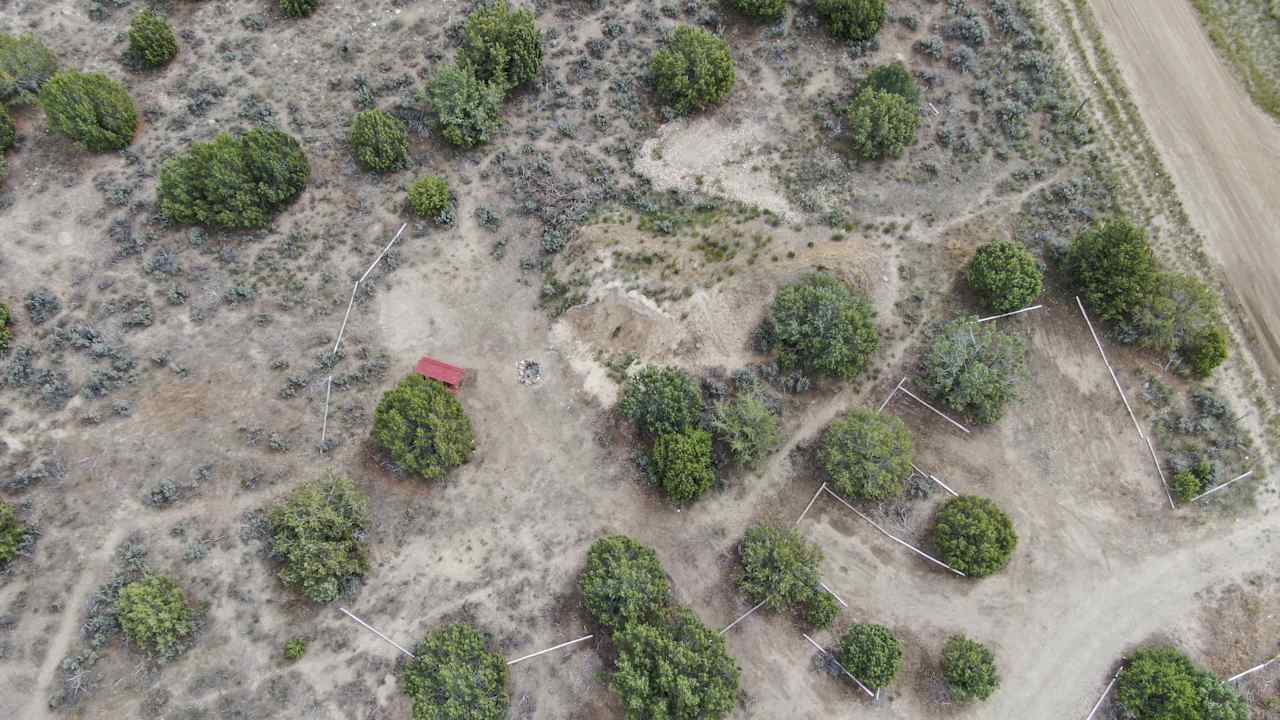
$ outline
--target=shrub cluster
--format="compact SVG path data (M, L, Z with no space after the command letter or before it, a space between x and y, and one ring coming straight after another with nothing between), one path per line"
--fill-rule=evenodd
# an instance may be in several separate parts
M1028 306L1040 295L1043 285L1043 274L1034 257L1021 243L1005 240L998 240L980 246L965 270L965 277L969 285L979 297L986 308L995 313L1011 312Z
M877 35L886 19L886 11L885 0L817 0L816 7L818 13L825 21L830 32L836 37L856 41L869 40Z
M421 97L430 107L438 130L447 142L463 148L471 148L487 143L498 127L504 92L500 85L480 79L469 69L449 64L437 70L428 83Z
M783 529L767 526L756 526L748 530L738 548L743 570L738 580L738 588L754 603L763 602L767 608L778 611L790 609L800 611L806 623L822 629L829 626L838 612L835 599L820 586L819 566L824 555L817 545L807 542L795 528Z
M878 348L879 339L875 321L875 311L865 298L856 294L843 282L827 274L812 274L797 282L780 288L772 301L769 313L758 332L758 341L764 350L777 350L779 366L784 370L800 369L850 380L863 371L870 355Z
M580 579L584 602L594 621L612 633L632 623L651 623L659 618L670 603L670 588L665 571L653 550L624 536L616 535L602 538L593 543L588 553L587 565Z
M452 224L454 200L448 182L443 178L432 176L424 176L411 184L408 190L408 202L415 213L421 217L430 219L439 224L443 225Z
M900 643L889 629L875 624L854 624L841 637L837 658L843 667L867 687L877 690L888 686L903 666L903 656Z
M375 108L358 113L353 119L350 134L350 143L357 159L365 168L375 172L389 172L406 168L409 163L409 146L406 125L401 119Z
M900 61L895 61L875 68L858 85L858 91L869 88L897 95L913 105L918 107L920 101L921 93L915 79L911 74L908 68Z
M947 323L934 338L922 361L921 385L929 393L957 412L966 413L979 423L990 424L999 420L1009 402L1016 397L1017 387L1026 378L1025 347L1021 338L999 331L991 323L981 324L975 322L976 318L966 317Z
M643 368L628 378L624 385L619 405L620 411L644 433L655 435L680 432L697 425L703 408L703 398L697 385L687 374L676 368L651 366Z
M716 476L713 464L711 435L701 428L690 427L679 431L659 434L654 442L649 461L649 467L654 483L677 505L686 505L698 499L714 484Z
M989 648L963 635L953 635L946 640L943 651L943 671L944 679L952 695L957 701L986 700L999 688L1000 678L993 653Z
M1075 238L1066 257L1066 267L1089 309L1103 320L1117 322L1131 319L1153 293L1158 275L1155 258L1148 243L1146 231L1126 220L1117 218L1088 229Z
M135 105L124 86L100 73L87 74L74 71L64 71L56 74L45 83L38 94L52 129L71 138L92 152L104 152L123 149L132 142L137 126L137 115Z
M454 624L429 633L414 649L414 659L405 664L402 674L405 692L413 701L412 720L506 720L508 709L507 691L508 671L504 658L490 649L490 639L469 625Z
M910 433L900 418L869 409L852 409L842 418L832 423L823 435L819 452L819 461L837 492L847 497L858 499L882 499L898 495L902 490L902 484L912 471L912 441Z
M915 143L920 121L920 115L918 107L900 95L869 87L860 91L846 110L850 143L853 151L860 159L875 160L900 156L907 147Z
M786 0L733 0L733 5L740 12L758 20L775 21L781 18L785 14L787 4Z
M962 496L950 499L938 512L933 528L933 538L945 563L971 577L984 577L999 571L1006 566L1017 544L1017 536L1009 517L990 499L973 496Z
M1174 497L1183 502L1188 502L1199 494L1213 483L1216 477L1216 471L1212 463L1206 459L1202 459L1196 463L1174 474L1170 484Z
M166 64L176 55L178 48L176 37L166 19L149 8L145 8L133 16L128 32L129 42L128 55L133 61L146 68L157 68Z
M350 581L363 575L367 567L365 541L369 523L368 500L350 479L337 476L302 484L270 512L273 554L285 562L279 578L316 603L329 602L337 598Z
M658 97L662 103L678 114L685 115L701 110L724 99L732 89L736 80L735 64L725 41L712 33L699 27L683 25L676 27L665 47L654 55L651 68Z
M734 398L720 401L715 406L710 423L717 439L726 445L734 461L745 467L755 466L768 454L781 444L782 438L778 416L766 402L762 392L753 386L740 393Z
M158 575L148 575L142 579L130 583L121 589L115 604L116 613L119 624L126 636L144 651L165 658L172 658L181 650L184 642L193 632L192 614L182 590L175 581L167 577Z
M17 557L27 540L28 529L17 516L14 506L0 500L0 569L2 569Z
M160 209L170 218L179 223L237 229L262 227L268 224L274 211L298 197L310 178L310 165L297 140L280 130L256 128L237 137L225 134L219 135L212 142L194 144L187 152L166 162L161 170L158 191Z
M386 392L375 410L373 436L376 443L389 453L394 462L406 470L430 480L442 477L449 470L469 461L475 448L474 435L470 421L457 398L440 383L413 372L403 379L396 388Z
M462 64L470 68L478 78L509 91L532 80L540 73L544 58L542 33L537 27L532 12L524 8L513 12L507 0L499 0L490 4L481 6L469 15L464 30L465 40L459 54Z
M32 103L37 99L40 89L57 72L57 60L51 51L31 34L12 36L0 32L0 105Z
M280 0L281 12L288 17L305 17L311 15L320 4L320 0Z
M1207 671L1194 665L1191 661L1172 647L1153 647L1139 650L1120 674L1115 690L1115 703L1127 720L1249 720L1249 706L1235 689Z

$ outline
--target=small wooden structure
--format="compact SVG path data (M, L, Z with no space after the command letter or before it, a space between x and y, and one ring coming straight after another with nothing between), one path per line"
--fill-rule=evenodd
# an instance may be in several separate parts
M423 355L414 368L415 372L429 378L443 383L448 391L456 395L460 389L467 372L462 368Z

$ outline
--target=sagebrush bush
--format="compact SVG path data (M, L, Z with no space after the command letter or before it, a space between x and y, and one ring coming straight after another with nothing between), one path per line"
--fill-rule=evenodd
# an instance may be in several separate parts
M662 103L682 115L701 110L724 99L732 89L736 80L735 64L726 41L699 27L681 25L675 29L666 45L653 56L651 68L658 97Z
M984 700L990 697L1000 685L1000 678L993 653L989 648L962 635L953 635L945 642L943 650L943 671L944 679L954 699L961 702L973 700Z
M480 79L471 70L450 64L438 70L429 81L420 98L429 105L438 131L447 142L463 148L472 148L489 142L499 125L504 90L500 85Z
M699 387L687 374L676 368L651 366L643 368L628 378L623 385L619 407L622 414L634 423L641 432L653 435L679 432L697 425L703 406L703 399Z
M16 140L16 125L10 113L4 105L0 105L0 153L12 148Z
M742 568L737 585L752 603L764 603L767 608L774 610L798 610L809 619L816 620L818 628L828 626L835 615L826 615L823 597L829 594L821 587L819 567L824 555L817 545L806 541L795 528L782 529L763 525L748 529L738 547ZM823 611L814 616L809 616L807 610L815 606Z
M1115 218L1089 228L1074 239L1066 256L1066 268L1091 313L1107 321L1124 321L1130 319L1148 303L1157 285L1158 273L1154 256L1148 242L1146 231L1124 218Z
M768 315L758 332L758 340L765 350L777 350L779 366L784 370L800 369L850 380L863 371L871 354L878 348L879 340L873 307L863 296L855 294L845 283L827 274L812 274L795 283L780 288L773 299Z
M414 649L415 658L404 665L402 676L404 691L413 701L412 720L505 720L508 712L507 688L508 672L505 658L491 650L489 638L469 625L454 624L429 633Z
M915 143L920 122L920 111L914 103L896 93L888 92L871 87L866 87L860 91L845 111L851 148L858 157L865 160L873 160L900 156L907 147Z
M731 400L725 400L716 404L711 420L711 426L717 439L724 443L735 461L744 466L750 467L755 465L783 441L778 417L767 404L759 391L749 389Z
M542 33L537 27L533 13L527 9L512 10L507 0L498 0L490 4L481 6L469 15L464 29L465 39L459 54L461 62L472 69L478 78L507 90L523 85L536 77L541 70L543 59Z
M1250 713L1247 703L1231 685L1223 682L1211 673L1195 665L1185 656L1172 647L1163 646L1139 649L1120 674L1115 687L1115 703L1126 720L1248 720Z
M166 19L149 8L145 8L133 16L128 32L129 42L128 55L137 63L148 68L158 68L169 62L176 54L178 50L177 39Z
M880 689L888 686L903 666L903 657L900 643L889 629L875 624L856 624L849 627L840 639L837 658L847 671L869 688Z
M52 129L73 139L92 152L104 152L123 149L133 141L138 119L135 105L124 86L100 73L85 74L74 71L64 71L56 74L41 88L39 97Z
M1022 243L1004 240L998 240L979 246L965 271L966 281L982 301L986 308L995 313L1011 312L1029 306L1041 293L1043 286L1043 274L1036 260Z
M999 571L1006 566L1017 544L1017 536L1009 517L990 499L973 496L960 496L951 499L938 511L933 528L933 539L944 562L971 577L984 577Z
M733 5L742 13L759 20L773 21L781 18L786 10L787 0L733 0Z
M1001 418L1008 404L1016 398L1019 385L1026 380L1025 346L1021 338L1001 331L991 323L981 324L971 317L963 317L944 325L933 339L923 358L920 384L930 394L955 411L968 414L979 424L992 424Z
M700 428L688 427L680 431L659 434L655 440L650 459L650 470L655 483L676 505L685 505L696 500L714 484L716 477L713 465L712 442L710 434Z
M375 410L373 436L376 443L389 453L394 462L406 470L428 479L440 478L450 470L469 461L475 449L474 435L471 423L458 399L439 382L413 372L403 379L396 388L386 392Z
M885 0L817 0L816 7L818 13L825 21L830 32L837 37L857 41L864 41L875 37L886 20Z
M595 622L610 631L615 632L633 623L652 623L660 618L670 603L670 587L665 571L653 550L625 536L616 535L602 538L593 543L588 553L587 563L579 582L585 605Z
M177 223L237 229L262 227L268 224L274 212L297 197L305 187L310 177L310 165L297 140L277 129L255 128L238 137L222 134L210 142L194 144L187 152L166 162L161 169L158 194L160 209Z
M311 15L320 4L320 0L280 0L280 6L283 14L290 17L305 17Z
M167 577L158 575L149 575L142 579L130 583L121 589L115 604L117 619L124 634L140 648L149 653L166 658L174 656L193 631L192 614L182 590L175 581Z
M285 562L279 573L280 579L316 603L330 602L339 596L348 582L363 575L367 567L365 537L370 523L367 497L347 478L337 476L301 484L270 512L269 518L272 534L272 554Z
M409 163L409 145L406 125L401 119L375 108L358 113L353 119L349 139L352 148L356 158L364 168L377 172L389 172L406 168Z
M443 178L432 176L425 176L412 183L408 189L408 201L415 213L421 217L430 219L440 224L449 224L452 216L453 199L448 182Z
M903 482L911 473L913 443L910 433L900 418L874 410L854 408L843 417L833 422L823 434L819 451L819 461L830 479L834 490L844 496L857 499L884 499L898 495L902 490Z
M36 101L41 88L57 71L57 60L51 51L32 34L13 36L0 33L0 104L26 104Z
M621 699L626 720L717 720L729 714L737 706L739 690L739 670L727 650L723 636L706 627L689 609L673 609L666 621L653 624L633 623L613 635L617 656L609 686Z
M2 569L18 556L26 540L28 529L17 516L16 509L12 505L0 500L0 569ZM3 341L3 323L0 323L0 341ZM4 347L0 345L0 352Z

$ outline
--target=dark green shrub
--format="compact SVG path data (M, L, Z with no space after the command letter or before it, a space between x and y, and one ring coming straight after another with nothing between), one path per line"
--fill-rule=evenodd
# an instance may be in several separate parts
M504 91L499 85L481 80L468 70L451 65L443 67L434 74L423 92L422 99L430 106L437 128L446 141L459 147L470 148L489 142L498 125Z
M1201 479L1189 469L1177 473L1174 475L1170 484L1173 496L1181 502L1188 502L1199 494L1202 490Z
M971 577L984 577L1003 569L1007 564L1017 544L1017 536L1009 517L990 499L973 496L961 496L949 500L938 513L933 528L933 538L944 562Z
M379 109L371 109L357 114L353 120L350 133L350 143L357 160L367 169L377 172L388 172L403 169L409 165L409 146L407 132L407 127L403 121Z
M813 274L795 283L780 288L774 298L768 315L759 332L759 338L764 348L778 351L778 364L784 370L801 369L850 380L863 371L870 355L877 349L879 340L875 322L875 311L866 299L853 293L846 284L829 275Z
M694 501L707 491L715 483L715 472L713 466L711 435L700 428L688 427L681 431L659 434L655 440L650 459L650 468L654 481L672 501L679 505L685 505Z
M305 17L311 15L320 4L320 0L280 0L281 9L283 14L290 17Z
M758 20L775 21L781 18L785 12L787 4L786 0L733 0L733 4L739 12Z
M586 567L580 579L580 583L585 605L596 623L612 632L635 623L650 623L661 617L670 601L670 589L666 574L654 551L624 536L618 535L600 538L589 549Z
M1107 321L1123 321L1132 317L1148 303L1156 287L1158 276L1155 260L1148 242L1146 232L1125 219L1113 219L1080 233L1073 242L1068 252L1065 265L1088 310Z
M739 689L739 671L719 634L705 627L691 611L682 608L672 611L666 623L651 625L639 623L629 625L613 636L618 653L610 687L622 700L626 720L716 720L729 714L736 707Z
M1011 312L1028 306L1040 295L1043 285L1042 271L1029 251L1020 243L1003 240L998 240L980 246L965 271L966 280L988 309L995 313Z
M745 467L755 466L765 456L781 444L782 440L778 417L765 402L758 390L749 390L732 399L717 403L711 421L711 426L718 440L726 444L734 460Z
M337 598L349 582L362 576L367 568L365 537L369 527L368 500L349 478L335 476L301 485L269 513L273 554L285 562L279 574L280 579L316 603L329 602Z
M56 73L41 89L39 99L45 110L51 129L69 137L93 152L104 152L126 148L132 141L137 127L136 108L125 87L119 83L100 73L86 74L70 70Z
M874 68L860 84L858 89L871 88L896 95L906 100L914 106L918 106L920 99L920 90L915 80L906 66L900 60Z
M1139 344L1171 355L1181 361L1179 370L1196 377L1207 377L1218 364L1225 360L1227 355L1226 334L1217 294L1197 277L1180 273L1159 273L1151 297L1135 312L1132 322Z
M832 423L823 435L819 455L820 463L830 478L833 488L843 496L861 499L882 499L895 496L902 491L902 483L912 472L912 441L910 433L900 418L869 409L852 409L842 418Z
M723 39L701 28L682 25L675 29L665 47L654 55L651 66L658 97L662 103L682 115L701 110L724 99L732 89L736 80L735 65L727 44Z
M385 393L375 410L373 436L376 443L390 454L398 465L427 479L440 478L450 469L470 461L475 445L471 423L457 398L441 383L413 373L403 379L397 387Z
M977 324L974 318L961 318L946 324L934 338L923 359L920 382L924 389L951 409L968 414L979 423L990 424L1000 419L1008 403L1016 397L1017 387L1026 378L1025 347L1021 339L998 330L991 324Z
M1181 360L1189 375L1202 379L1209 377L1215 369L1227 359L1229 351L1227 331L1222 325L1216 325L1205 329L1189 337L1180 350Z
M804 623L815 628L827 628L833 623L840 611L840 607L835 599L831 594L824 591L814 593L802 609L801 618Z
M1191 661L1172 647L1154 647L1138 650L1120 674L1115 687L1115 703L1125 720L1247 720L1250 716L1247 704L1233 687L1221 681L1211 673L1194 665Z
M426 636L414 649L415 659L405 664L402 677L405 692L413 701L412 720L505 720L508 712L507 688L508 674L506 663L502 656L489 650L489 639L468 625L449 625Z
M738 548L743 570L737 582L739 589L754 603L764 602L765 607L777 611L792 609L806 610L814 605L819 611L815 619L826 620L818 627L828 626L835 615L825 616L826 608L831 606L821 599L830 595L819 584L819 567L824 555L817 545L807 542L794 528L784 529L767 526L756 526L748 530Z
M0 32L0 104L27 104L35 101L41 88L57 71L57 60L51 51L31 34L12 36Z
M15 508L0 499L0 569L2 569L17 557L27 539L28 529L17 516ZM4 332L1 325L0 332Z
M285 643L284 656L287 660L292 662L300 659L305 655L307 647L307 640L300 638L292 638Z
M11 316L9 308L6 303L0 303L0 354L4 354L7 351L12 338L12 331L10 327L11 321Z
M433 176L425 176L412 183L408 190L408 201L413 210L421 217L431 219L439 224L448 224L452 222L453 199L448 182L442 178Z
M16 139L16 127L13 119L7 108L0 104L0 153L12 148Z
M161 169L158 193L160 209L175 222L235 229L263 227L268 224L274 212L297 197L305 187L310 177L310 165L299 144L295 139L279 130L256 128L238 137L224 134L207 143L196 143L186 153L167 161Z
M532 80L539 74L543 61L542 33L537 27L532 12L523 8L513 12L507 0L498 0L491 4L482 6L469 14L465 28L465 40L459 54L461 62L471 68L479 79L505 89L515 88Z
M184 642L192 633L192 613L181 588L170 578L157 575L149 575L142 579L130 583L121 589L115 604L118 622L125 635L140 648L149 653L165 658L172 658L181 650Z
M946 641L943 651L943 676L954 699L961 702L973 700L985 700L993 694L1000 684L1000 678L993 653L985 646L962 635L953 635Z
M878 689L888 686L903 666L903 657L900 643L890 630L882 626L873 624L856 624L849 627L841 639L837 658L846 670L869 688Z
M703 408L703 399L698 386L682 371L676 368L651 366L642 369L627 379L623 387L619 407L622 414L634 423L642 432L654 435L676 433L696 425Z
M817 0L816 8L827 24L829 31L837 37L857 41L864 41L875 37L886 19L885 0Z
M157 68L166 64L176 55L178 48L176 37L167 21L149 8L145 8L133 16L128 33L129 39L128 55L135 62L147 68Z
M868 87L861 90L846 110L851 148L858 157L865 160L873 160L900 156L906 147L915 143L920 121L919 109L911 102L897 94Z

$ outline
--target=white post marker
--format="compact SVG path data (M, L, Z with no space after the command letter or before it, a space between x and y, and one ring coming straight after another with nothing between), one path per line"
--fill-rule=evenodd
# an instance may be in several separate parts
M1116 374L1105 354L1104 350L1080 299L1077 295L1076 298L1078 306L1106 366L1121 397L1122 401L1132 420L1141 438L1145 439L1145 435L1143 432L1129 403Z
M904 376L882 403L878 410L882 412L887 405L901 388L907 378Z
M320 446L321 452L323 454L327 431L327 420L332 383L332 375L329 375L327 381L325 401L322 424L322 434Z
M1109 683L1101 696L1095 704L1085 720L1092 720L1117 681L1121 670L1118 670Z
M807 635L802 633L803 637L820 652L831 659L842 672L856 683L860 689L870 697L874 699L876 695L846 669L839 662L833 655Z
M1162 483L1171 509L1176 508L1165 476L1161 465L1155 451L1150 437L1146 437L1145 440Z
M507 662L507 667L529 659L540 656L565 647L588 640L594 637L593 635L588 635L583 637L563 643L547 649L524 656Z
M898 388L904 393L915 400L968 435L971 431L958 422L954 420L914 394L903 385Z
M819 585L828 593L833 596L842 607L848 608L848 604L829 587L823 582L819 579Z
M1230 683L1238 680L1246 676L1264 669L1280 660L1280 655L1279 655L1261 664L1227 679L1226 682Z
M922 470L913 464L911 464L912 469L919 474L936 483L953 496L959 497L959 494L957 493L938 478L935 476Z
M340 607L339 610L346 615L365 628L372 632L384 641L391 645L408 657L416 660L416 656L367 623L362 620L344 608Z
M816 500L826 487L825 481L816 492L794 524L798 525L812 507Z
M761 602L733 621L719 632L720 635L723 635L729 630L747 617L749 616L765 604L762 600Z
M828 488L827 493L875 528L882 534L920 556L962 577L967 577L964 573L929 555L891 534L883 528Z
M1249 470L1243 474L1225 483L1219 485L1206 492L1195 497L1189 502L1194 502L1202 498L1217 492L1238 481L1247 478L1253 474L1253 470Z
M988 321L1012 316L1043 308L1043 305L1038 304L1033 306L1014 311L987 317L976 320L977 323L987 322Z

